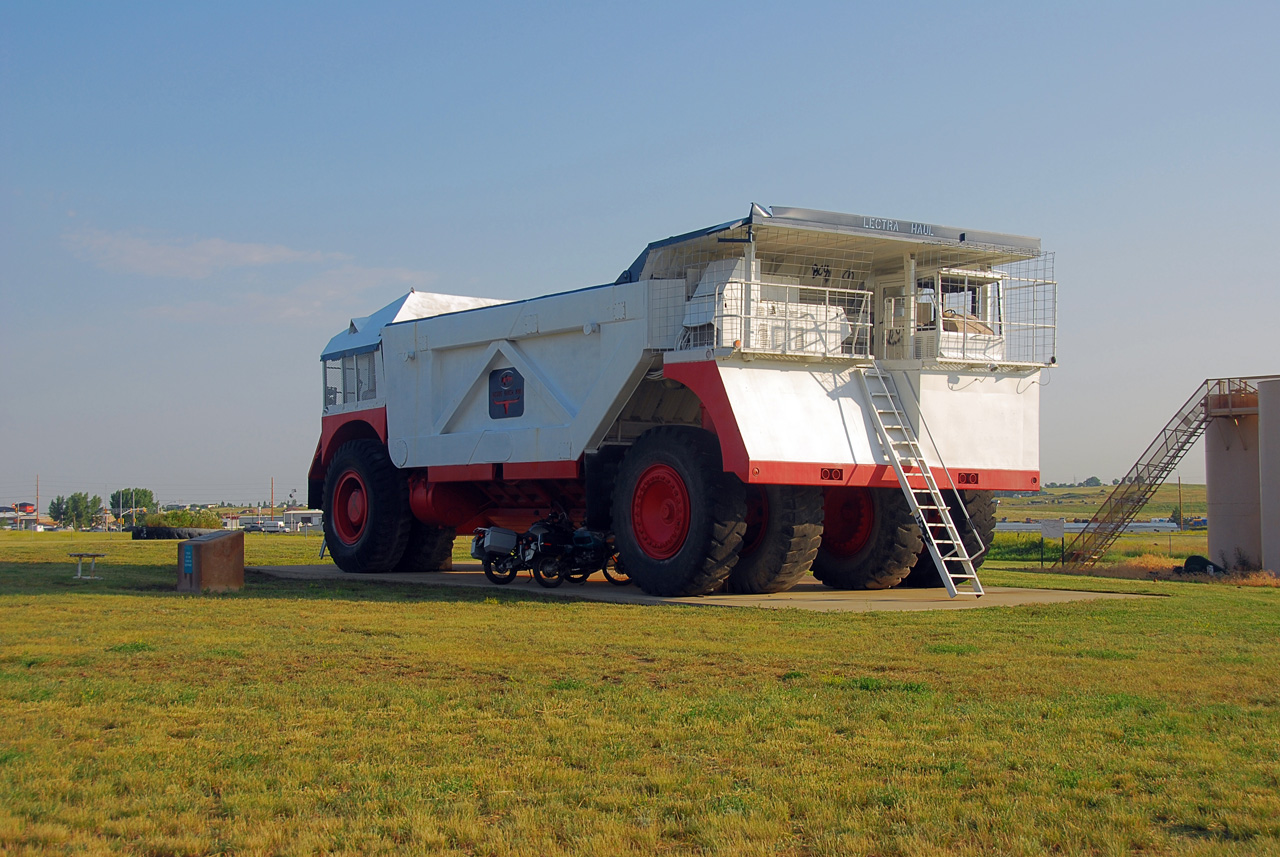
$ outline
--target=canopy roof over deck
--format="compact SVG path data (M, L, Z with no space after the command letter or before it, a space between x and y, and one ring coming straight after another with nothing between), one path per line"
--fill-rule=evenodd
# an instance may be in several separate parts
M763 207L753 203L747 217L651 243L619 278L617 282L631 282L657 276L671 276L678 259L711 259L741 255L741 249L732 246L750 243L756 258L792 259L813 258L857 259L859 270L899 266L903 253L922 252L944 258L949 266L983 265L990 266L1036 257L1041 253L1040 239L915 221L788 207Z
M501 300L476 297L440 294L411 290L408 294L403 295L369 316L351 319L347 329L332 338L322 352L321 360L329 360L345 354L357 354L375 350L380 342L383 327L394 322L431 317L447 313L505 303Z

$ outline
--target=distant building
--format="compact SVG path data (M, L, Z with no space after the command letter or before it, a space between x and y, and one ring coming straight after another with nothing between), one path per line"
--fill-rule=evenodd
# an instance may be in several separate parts
M305 527L313 529L318 529L322 526L323 516L322 510L310 509L291 509L284 512L284 521L288 529L293 532L300 531Z

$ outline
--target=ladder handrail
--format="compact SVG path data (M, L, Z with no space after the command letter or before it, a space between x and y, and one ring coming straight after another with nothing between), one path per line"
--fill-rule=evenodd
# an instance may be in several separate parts
M881 444L894 470L926 546L950 597L965 593L981 597L984 592L963 541L910 423L900 404L900 399L894 379L876 363L857 372ZM927 520L917 494L928 494L931 501L927 507L938 516L937 523ZM909 474L897 449L901 446L907 448L905 459L916 472ZM969 581L972 591L962 593L957 587L956 581ZM953 574L947 567L948 562L960 563L961 574ZM882 410L876 403L877 394L887 400L888 408ZM872 377L881 385L883 391L872 391L870 383ZM896 423L886 427L883 414L891 414ZM916 487L911 482L912 477L923 479L924 487ZM891 430L900 432L904 437L897 441L889 435ZM933 531L938 528L944 531L945 539L940 539ZM939 544L950 545L947 554L943 555Z
M956 485L949 469L946 465L936 441L928 425L924 415L923 408L917 407L917 414L919 422L946 477L951 490L956 494L961 512L971 531L975 529L971 518L960 494L960 490ZM979 551L970 558L975 559L985 554L989 548L988 544L983 543ZM916 394L916 400L920 401L920 396L913 388L912 392ZM908 387L911 382L908 378Z
M1066 549L1055 565L1063 567L1083 568L1095 564L1137 515L1203 432L1209 418L1208 401L1211 391L1224 382L1230 387L1233 379L1208 379L1200 384L1191 396L1157 434L1128 472Z

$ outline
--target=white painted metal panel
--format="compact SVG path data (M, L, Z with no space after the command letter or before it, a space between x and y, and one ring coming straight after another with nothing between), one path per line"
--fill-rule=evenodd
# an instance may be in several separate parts
M889 464L876 439L874 426L852 367L806 366L757 360L749 362L727 361L721 364L721 375L749 457L753 460L842 464ZM1038 470L1038 372L1024 377L991 376L983 373L948 373L913 370L895 372L899 393L917 434L921 434L919 392L923 388L923 408L926 422L947 467L980 470ZM931 465L942 463L930 440L923 436L920 443Z
M484 463L575 460L601 437L648 369L646 301L647 283L638 283L590 289L387 327L383 329L389 442L407 445L406 467ZM511 366L523 376L523 414L495 420L489 414L489 374Z
M322 353L322 358L352 351L377 347L382 328L393 322L422 318L504 303L502 300L467 296L449 295L412 290L407 294L402 296L369 316L350 319L347 329L332 338Z
M999 375L977 371L926 370L907 374L908 387L899 375L899 391L904 399L912 398L910 391L914 391L924 415L925 425L947 467L953 469L1039 471L1039 407L1040 371L1017 376ZM912 420L931 464L937 464L934 448L920 426L918 416Z
M865 407L863 394L851 367L810 366L762 361L721 363L721 374L749 459L774 462L817 462L843 465L888 463L879 447Z

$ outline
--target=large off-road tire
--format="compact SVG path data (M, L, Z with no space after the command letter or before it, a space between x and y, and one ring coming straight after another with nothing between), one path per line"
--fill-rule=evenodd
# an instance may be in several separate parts
M962 535L970 556L976 557L973 562L975 568L980 567L986 558L986 552L993 542L997 519L997 503L993 491L960 490L960 499L949 497L948 501L954 518L957 508L954 504L962 501L967 511L972 527L967 529L962 525Z
M585 526L590 529L603 532L612 531L612 505L617 477L625 449L614 446L610 446L585 457L584 468L586 503L586 511Z
M920 529L912 517L906 499L898 489L854 487L839 487L826 490L823 540L813 564L813 575L826 585L838 589L885 589L896 585L907 575L923 547Z
M652 429L641 436L625 455L616 480L612 516L616 546L627 574L642 591L657 596L688 596L705 594L719 587L736 563L745 527L745 498L742 484L736 477L724 473L718 443L707 431L685 427L669 426Z
M809 571L817 555L823 532L824 500L822 488L802 486L748 485L746 489L747 515L742 549L726 583L727 591L747 594L774 593L788 590Z
M973 565L975 569L981 566L985 558L986 548L990 546L995 532L997 503L993 492L961 489L957 492L947 491L945 495L952 519L960 533L967 552L973 558ZM944 584L930 555L925 551L920 554L916 564L903 581L902 586L916 588L942 588ZM950 571L955 575L963 572L958 561L948 561Z
M347 573L377 573L391 571L403 556L410 531L410 516L407 483L402 474L392 464L383 445L375 439L351 440L338 449L328 468L324 488L323 523L327 545L336 565Z
M451 558L457 529L430 526L412 518L409 525L409 533L404 552L395 568L395 572L432 572L441 570Z

